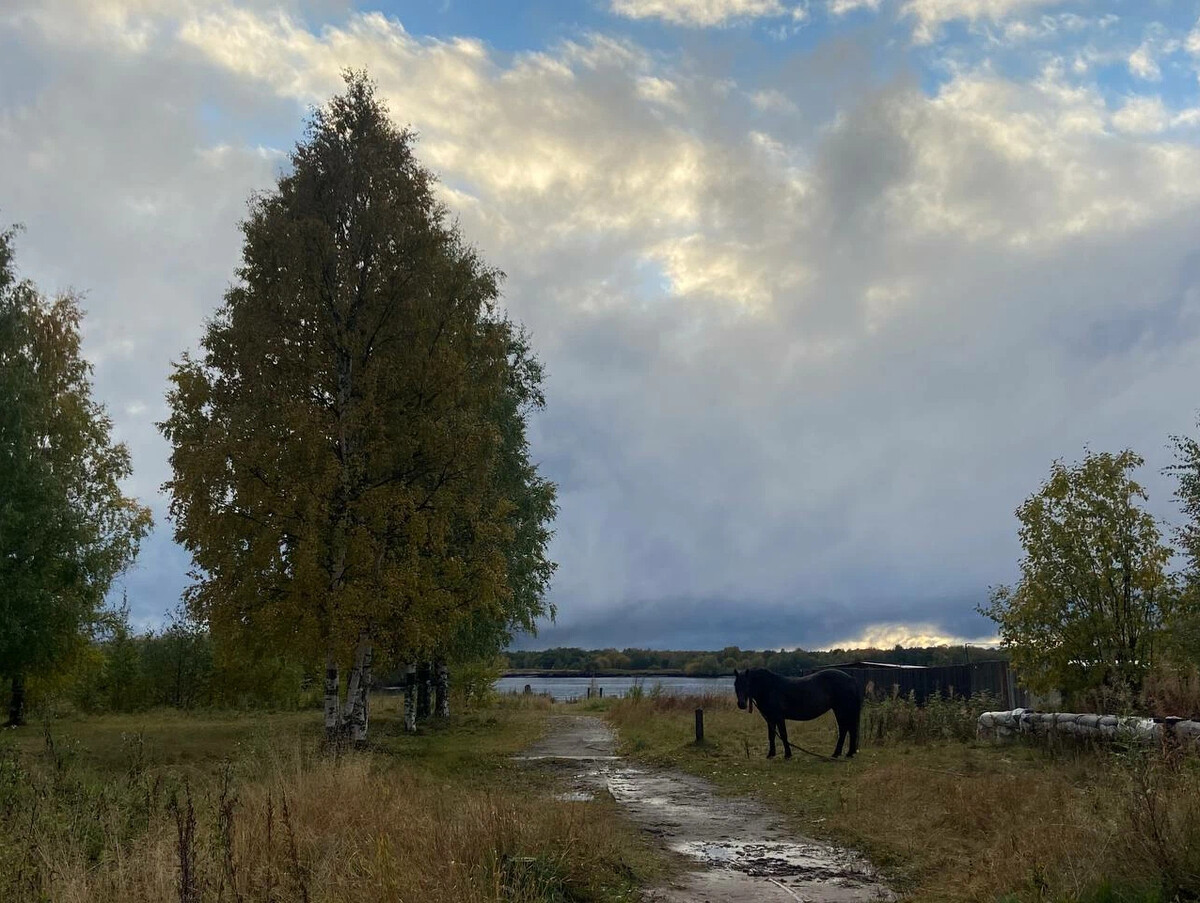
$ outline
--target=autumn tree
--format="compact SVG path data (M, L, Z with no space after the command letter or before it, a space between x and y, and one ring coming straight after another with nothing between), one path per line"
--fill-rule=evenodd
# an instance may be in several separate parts
M1091 690L1138 689L1152 663L1160 629L1173 610L1176 594L1166 568L1173 552L1163 542L1155 519L1141 507L1148 496L1129 474L1145 462L1129 449L1118 454L1088 452L1080 465L1053 464L1049 479L1016 510L1025 554L1018 584L998 587L981 611L998 623L1000 636L1024 682L1037 691L1057 689L1070 693Z
M1167 472L1177 478L1176 500L1180 506L1185 520L1174 530L1179 551L1183 559L1179 604L1168 624L1167 640L1173 657L1180 664L1200 665L1200 442L1190 437L1171 436L1175 451L1175 464L1167 468Z
M251 203L238 281L206 329L199 356L185 355L174 371L164 432L173 444L171 490L177 540L192 553L195 580L186 597L193 611L209 623L215 641L257 644L326 663L326 726L332 736L349 723L365 738L370 660L377 650L394 661L439 647L472 618L503 619L514 597L509 568L516 528L510 515L518 501L501 484L504 422L497 417L521 359L512 350L519 333L497 310L499 273L482 262L435 200L432 176L414 157L412 134L394 127L366 76L347 74L347 91L310 116L305 138L292 153L290 173ZM354 658L344 708L339 701L339 673Z
M26 677L56 670L79 647L99 617L112 581L133 559L151 524L150 511L122 493L120 483L132 473L126 445L112 442L110 420L103 406L92 399L91 366L80 353L81 311L73 295L46 299L31 282L14 279L11 231L0 235L0 676L11 682L10 724L23 721Z
M545 554L552 534L549 526L557 511L555 485L541 476L531 458L527 434L528 415L546 405L542 390L543 368L532 351L527 334L516 329L509 334L508 371L503 392L498 396L492 416L499 436L489 489L502 503L508 534L504 549L507 590L499 606L474 607L448 641L429 651L434 658L452 661L469 661L494 658L507 646L517 631L535 635L539 616L554 616L554 607L545 598L556 565Z

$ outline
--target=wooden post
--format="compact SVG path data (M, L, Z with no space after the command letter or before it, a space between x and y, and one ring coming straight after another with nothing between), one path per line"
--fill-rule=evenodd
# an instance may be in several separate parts
M599 687L599 697L603 699L603 687Z
M592 690L590 686L589 686L586 691L586 698L590 699L592 694Z
M699 744L703 743L704 739L703 709L698 707L695 711L695 731L696 743Z

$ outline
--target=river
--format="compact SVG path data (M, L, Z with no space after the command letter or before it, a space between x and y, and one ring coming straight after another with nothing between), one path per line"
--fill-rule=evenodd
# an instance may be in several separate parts
M604 697L625 696L636 683L648 694L657 685L661 685L661 692L676 695L733 694L733 676L711 678L666 676L626 677L531 677L503 677L496 682L496 689L500 692L522 693L527 684L535 694L549 693L556 701L587 697L588 687L602 688Z

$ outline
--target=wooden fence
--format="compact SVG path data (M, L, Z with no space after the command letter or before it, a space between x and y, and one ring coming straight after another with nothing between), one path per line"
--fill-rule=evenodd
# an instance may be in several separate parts
M856 662L832 666L854 676L860 688L868 698L880 699L897 692L902 696L914 695L917 702L922 705L933 694L967 696L979 693L989 693L1006 708L1022 707L1026 702L1024 690L1016 685L1016 681L1007 661L997 660L958 665L921 667L901 667L869 662ZM808 673L822 669L811 669Z

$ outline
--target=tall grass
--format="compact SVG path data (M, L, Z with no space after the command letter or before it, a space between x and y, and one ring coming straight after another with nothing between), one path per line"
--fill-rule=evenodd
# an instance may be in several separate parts
M694 772L736 793L754 795L794 819L798 832L825 836L866 851L907 900L934 903L977 901L1018 903L1169 903L1200 899L1200 758L1160 751L1110 752L1073 744L1052 748L984 743L974 740L977 711L995 706L991 699L939 700L920 708L904 697L869 703L863 714L863 746L856 760L838 762L799 755L788 761L766 759L765 722L737 710L727 696L715 698L676 697L653 700L622 700L608 714L620 730L624 751L649 761ZM831 715L813 722L788 722L791 744L822 754L830 753L837 735ZM706 740L700 747L693 742L692 710L705 708Z
M94 768L81 745L64 743L50 729L38 753L19 752L11 742L0 750L0 901L200 903L204 901L512 901L516 903L618 899L632 892L637 863L646 861L632 831L623 829L610 802L564 802L534 791L536 781L499 759L474 762L478 770L456 777L460 765L448 766L435 736L432 747L325 755L316 739L263 735L230 749L230 760L212 767L152 764L138 735L128 737L122 761ZM470 750L457 749L462 763L470 763Z

